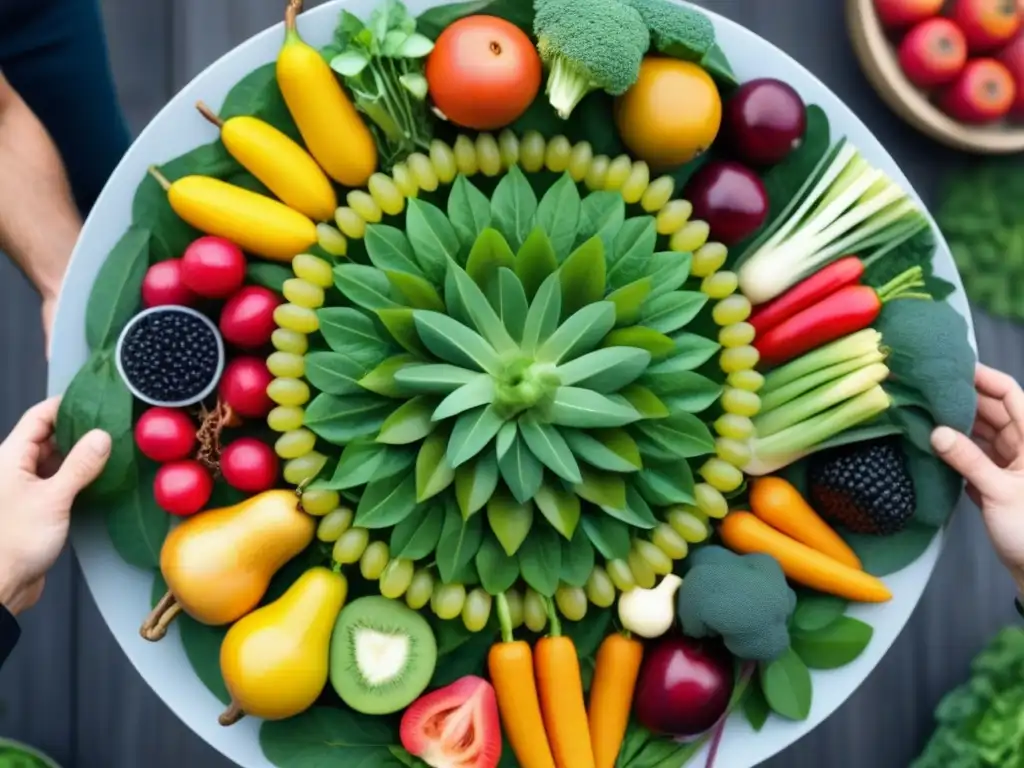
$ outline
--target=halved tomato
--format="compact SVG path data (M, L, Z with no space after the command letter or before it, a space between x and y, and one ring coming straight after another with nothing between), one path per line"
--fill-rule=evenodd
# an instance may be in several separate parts
M403 747L410 753L434 768L496 768L502 753L502 739L496 697L493 687L484 679L470 674L447 686L424 695L408 707L401 720L400 737Z

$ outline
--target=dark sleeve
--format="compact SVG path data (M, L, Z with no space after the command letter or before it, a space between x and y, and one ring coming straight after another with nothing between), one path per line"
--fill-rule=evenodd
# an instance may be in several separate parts
M8 656L15 646L20 636L20 628L16 619L9 612L6 608L0 605L0 667L2 667Z

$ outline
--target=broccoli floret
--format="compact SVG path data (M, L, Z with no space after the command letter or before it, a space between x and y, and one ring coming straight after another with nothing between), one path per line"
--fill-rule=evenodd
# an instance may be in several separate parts
M694 9L672 3L667 0L625 0L639 12L649 31L653 47L662 54L676 58L692 61L700 61L715 42L715 31L712 23L706 15Z
M585 96L596 90L603 90L614 96L623 94L636 82L643 57L649 48L650 34L638 11L619 0L535 0L534 29L541 58L549 69L546 90L549 101L561 118L566 120Z
M739 555L719 546L706 546L690 555L690 566L677 595L677 614L684 634L696 638L720 636L728 650L738 658L753 661L770 661L782 655L790 645L788 622L796 606L796 593L788 586L784 573L775 559L762 554Z

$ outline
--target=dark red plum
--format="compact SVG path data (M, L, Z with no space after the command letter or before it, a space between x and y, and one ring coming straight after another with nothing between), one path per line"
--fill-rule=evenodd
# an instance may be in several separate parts
M762 78L746 82L738 88L725 104L723 117L722 132L725 143L732 156L746 163L757 166L773 165L782 161L798 146L806 131L806 106L797 92L787 83L771 78Z
M768 195L763 183L756 173L740 163L732 161L710 161L696 172L687 185L684 196L693 206L693 218L706 221L710 228L710 237L729 246L741 241L759 229L763 224L768 213Z

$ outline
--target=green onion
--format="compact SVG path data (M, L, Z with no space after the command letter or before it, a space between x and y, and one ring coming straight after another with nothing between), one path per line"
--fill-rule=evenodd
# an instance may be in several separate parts
M766 438L796 425L801 425L813 417L824 411L859 395L884 381L888 377L889 369L882 362L876 362L818 387L776 409L761 413L754 421L758 438Z
M859 357L821 369L775 389L762 396L761 401L761 414L767 414L807 392L826 383L834 381L842 376L859 370L875 363L882 363L885 359L885 354L878 348Z
M764 384L759 394L763 398L770 393L817 371L880 351L881 333L873 329L869 328L846 336L812 351L773 370L766 375Z

